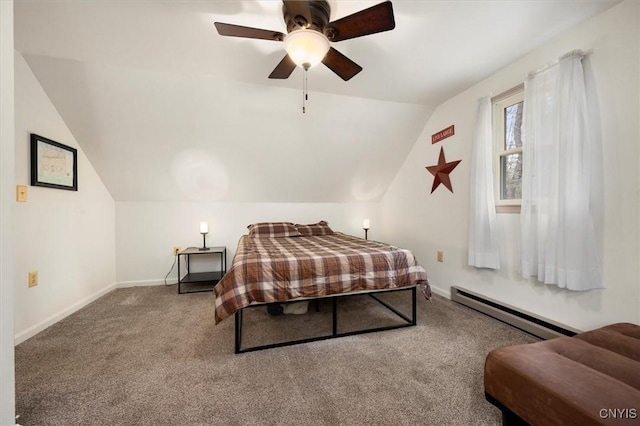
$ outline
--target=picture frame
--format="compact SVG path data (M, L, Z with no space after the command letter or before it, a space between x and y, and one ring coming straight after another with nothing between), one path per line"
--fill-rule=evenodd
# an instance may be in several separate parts
M31 133L30 141L31 143L31 186L38 186L59 189L74 191L78 191L77 154L77 149L70 147L33 133Z

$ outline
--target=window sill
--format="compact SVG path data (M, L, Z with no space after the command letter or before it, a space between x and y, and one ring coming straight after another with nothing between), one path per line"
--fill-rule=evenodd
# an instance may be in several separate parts
M519 214L521 211L521 206L519 205L497 205L496 208L496 213Z

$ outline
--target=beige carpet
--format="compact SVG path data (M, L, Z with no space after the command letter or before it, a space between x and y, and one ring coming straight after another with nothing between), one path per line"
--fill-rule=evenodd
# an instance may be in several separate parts
M232 317L214 327L212 293L178 295L175 286L118 289L16 347L16 410L21 425L468 425L500 425L500 412L483 399L483 360L492 348L536 341L533 337L438 296L429 302L418 296L418 326L235 355L233 344L234 322ZM312 309L305 315L269 317L263 308L245 311L245 344L267 343L290 337L307 337L319 332L330 332L330 305L323 303L319 313ZM369 297L357 297L339 304L340 332L361 325L393 323L397 319ZM405 312L409 311L409 293L386 296L389 301L402 305Z

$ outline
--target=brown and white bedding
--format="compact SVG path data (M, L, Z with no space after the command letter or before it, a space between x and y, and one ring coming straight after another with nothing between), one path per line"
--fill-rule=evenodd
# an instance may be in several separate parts
M257 233L249 226L250 234L241 237L230 269L215 287L215 320L216 324L251 304L284 302L300 298L311 298L348 293L424 285L424 293L429 297L430 291L425 270L417 262L411 251L375 241L370 241L325 229L326 222L315 224L310 236L270 236L269 232ZM287 230L286 235L296 235Z

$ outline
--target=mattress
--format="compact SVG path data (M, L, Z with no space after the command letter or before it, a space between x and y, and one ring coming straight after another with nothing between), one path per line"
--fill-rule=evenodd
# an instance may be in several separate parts
M215 320L216 324L251 304L285 302L302 298L312 298L366 291L399 288L422 284L424 295L431 297L426 273L411 251L380 242L371 241L337 232L331 235L284 237L258 237L246 235L241 237L231 267L214 289L215 299Z

